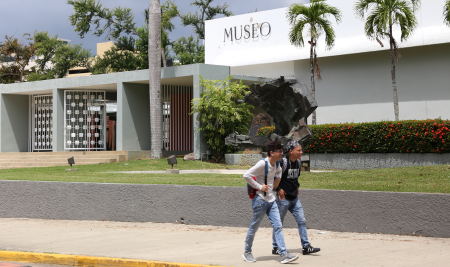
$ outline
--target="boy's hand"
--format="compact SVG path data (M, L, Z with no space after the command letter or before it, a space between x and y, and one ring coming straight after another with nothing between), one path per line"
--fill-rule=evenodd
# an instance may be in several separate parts
M278 192L278 195L280 199L285 199L285 191L282 189L281 188Z
M269 187L266 185L262 185L262 187L260 191L264 192L268 192Z

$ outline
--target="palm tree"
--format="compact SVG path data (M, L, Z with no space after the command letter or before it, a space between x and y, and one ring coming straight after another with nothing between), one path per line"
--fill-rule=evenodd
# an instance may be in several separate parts
M148 51L149 73L149 86L150 108L151 147L151 159L158 159L162 158L162 115L161 92L160 86L161 80L161 13L160 0L150 0L149 9L148 30L149 28Z
M358 0L355 6L355 12L357 16L364 20L365 17L365 33L369 39L374 39L378 41L383 48L384 45L380 39L389 38L391 61L391 74L394 97L394 104L395 120L399 121L398 93L397 89L395 69L395 63L400 57L398 45L393 35L393 26L396 25L400 27L401 33L401 41L404 41L411 36L418 24L415 14L416 10L419 8L420 0Z
M311 0L309 5L293 4L288 8L287 17L291 26L289 36L291 44L300 47L304 46L303 34L305 29L305 34L310 37L309 43L310 45L310 56L311 78L311 91L314 98L315 98L315 74L317 74L317 79L321 81L320 69L318 63L316 48L317 48L317 40L323 32L325 35L326 48L330 49L334 46L335 38L335 33L330 21L326 18L331 15L335 17L337 23L341 22L341 12L336 8L325 3L325 0ZM316 112L314 111L312 118L312 124L316 125Z
M450 28L450 0L447 0L444 7L444 21Z

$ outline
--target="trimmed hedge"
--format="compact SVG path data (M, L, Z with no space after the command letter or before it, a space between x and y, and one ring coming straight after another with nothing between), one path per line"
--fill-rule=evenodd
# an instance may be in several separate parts
M314 135L309 143L305 144L304 151L310 154L327 153L450 153L450 120L435 119L435 120L384 121L380 122L312 125L310 127Z

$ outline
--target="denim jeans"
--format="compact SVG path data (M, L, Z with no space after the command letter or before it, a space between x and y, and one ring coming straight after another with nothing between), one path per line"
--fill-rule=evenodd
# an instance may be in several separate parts
M282 199L281 201L277 195L277 200L276 200L278 207L280 215L281 221L283 223L288 210L292 213L298 225L298 229L301 241L302 247L304 248L310 245L309 241L308 241L306 224L303 208L298 198L292 200ZM275 233L273 233L273 247L279 247L277 241L275 237Z
M252 246L254 239L256 233L263 219L265 214L267 214L271 223L273 227L273 233L274 237L277 242L279 250L279 254L283 255L287 252L286 250L282 228L282 224L280 218L280 214L278 210L277 202L267 202L257 194L252 201L253 213L253 217L246 237L245 244L245 252L252 252Z

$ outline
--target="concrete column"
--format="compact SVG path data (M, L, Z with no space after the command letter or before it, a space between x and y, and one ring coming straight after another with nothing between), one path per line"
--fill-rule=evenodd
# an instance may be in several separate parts
M203 79L216 80L225 80L230 74L230 68L226 66L220 66L199 64L196 72L193 76L193 86L194 84L193 93L193 98L199 98L203 90L203 86L199 86L200 80L201 75ZM200 126L197 120L197 113L194 113L193 116L194 128L193 126L194 146L194 157L199 160L201 156L208 148L207 144L203 140L203 135L201 132L197 133Z
M118 151L132 151L151 150L150 127L149 89L148 84L122 83L117 83L117 111L116 134L116 145Z
M60 151L64 151L64 118L65 120L64 111L64 90L55 88L51 91L53 91L53 148L54 152Z
M29 123L28 119L29 113L29 95L22 95L2 94L0 97L0 103L0 136L1 140L0 145L1 152L28 152L28 141Z

